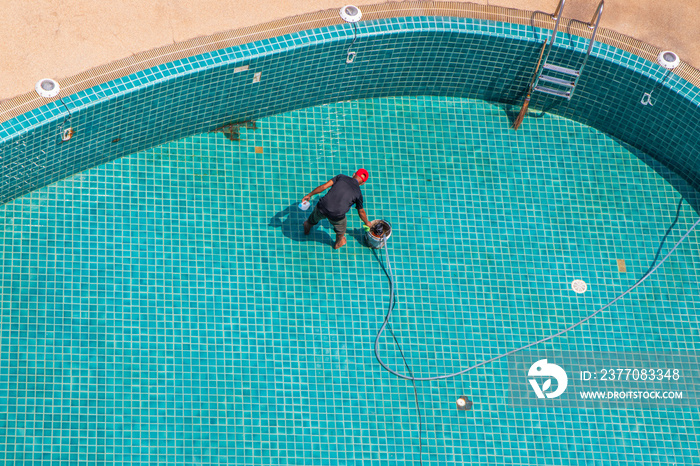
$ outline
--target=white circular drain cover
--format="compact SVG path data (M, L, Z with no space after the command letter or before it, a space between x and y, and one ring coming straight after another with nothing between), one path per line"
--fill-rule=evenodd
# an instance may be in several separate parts
M572 282L571 286L572 288L575 292L580 294L586 292L588 287L586 283L583 280L577 279Z

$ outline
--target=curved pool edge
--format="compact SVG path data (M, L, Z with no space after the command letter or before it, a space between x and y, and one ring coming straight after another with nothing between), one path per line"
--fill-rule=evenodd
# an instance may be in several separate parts
M229 47L313 29L344 24L335 8L286 18L200 37L137 53L123 59L95 67L73 76L58 80L64 97L156 66ZM391 18L423 16L467 18L534 26L539 28L552 29L555 21L542 12L471 3L449 2L395 2L362 6L363 22ZM621 49L653 63L662 49L611 29L600 27L596 41ZM32 91L0 102L0 124L59 99L57 98L44 99ZM700 71L682 60L674 73L696 87L700 87ZM591 32L580 23L571 23L573 18L563 17L563 24L568 24L567 30L578 36L589 37Z
M362 8L365 17L358 30L358 47L364 47L359 59L350 70L342 58L354 31L340 19L335 10L328 10L175 44L94 69L60 82L66 93L63 102L26 95L2 104L3 115L25 111L0 125L3 173L0 202L5 202L37 188L121 156L225 124L334 101L394 95L440 95L468 97L519 105L541 42L553 20L547 15L498 7L446 2L385 3ZM685 63L667 78L664 69L652 62L658 49L615 32L601 29L586 79L574 102L552 111L601 130L646 153L681 176L696 190L700 185L700 168L695 162L700 134L697 130L700 72ZM570 39L555 52L582 54L588 40L564 35ZM657 105L642 108L634 100L652 88L657 94ZM57 136L67 122L77 127L76 138L64 144ZM266 76L256 89L241 79L258 70ZM476 50L494 54L501 60L485 62L475 55ZM549 108L552 99L533 99L532 108ZM588 34L586 27L572 26L571 33Z

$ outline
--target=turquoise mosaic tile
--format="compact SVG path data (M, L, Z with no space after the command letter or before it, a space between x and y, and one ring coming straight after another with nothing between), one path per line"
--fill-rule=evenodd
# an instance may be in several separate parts
M350 24L301 32L200 55L155 67L62 99L72 111L76 137L66 144L61 143L59 133L65 124L66 111L61 104L53 103L0 125L0 202L5 202L70 175L135 152L236 121L254 119L326 103L356 99L408 95L436 95L478 99L520 105L546 31L520 25L444 17L410 17L360 23L354 48L359 52L352 66L344 62L354 31ZM674 75L661 84L663 71L659 66L604 44L596 44L576 96L569 103L538 95L533 98L531 105L599 129L650 155L685 178L696 190L700 185L700 168L697 164L700 139L699 91ZM552 59L575 62L581 60L587 41L562 33ZM653 88L654 106L641 106L640 99ZM252 83L252 75L261 72L261 82ZM235 72L240 65L249 65L247 72Z
M526 409L509 403L506 360L499 360L456 379L416 384L423 418L420 432L412 385L381 370L371 348L389 301L388 284L377 255L363 246L359 218L350 215L348 245L339 251L331 249L332 231L325 221L306 238L300 226L307 214L295 207L302 196L334 175L364 166L371 174L363 189L369 218L385 218L394 225L389 251L396 280L398 305L391 323L414 373L423 376L453 371L548 335L593 312L633 284L648 268L685 192L693 188L657 160L594 129L551 114L530 117L517 133L509 129L510 107L468 99L423 96L357 100L306 108L257 120L256 129L242 128L237 143L218 133L198 134L122 157L37 190L0 206L0 436L0 460L5 464L373 464L419 464L421 436L424 464L522 465L543 464L693 464L700 444L700 412L662 401L651 407L634 403L587 407ZM538 348L555 351L669 352L699 354L697 327L699 271L698 232L694 232L668 261L635 292L583 326ZM667 251L698 218L686 201L663 249ZM387 336L380 347L390 367L404 367L398 351ZM463 394L475 402L472 411L457 411L455 401ZM590 291L579 296L569 287L573 279L585 279ZM98 120L91 131L114 135ZM625 260L627 272L619 272L616 260Z

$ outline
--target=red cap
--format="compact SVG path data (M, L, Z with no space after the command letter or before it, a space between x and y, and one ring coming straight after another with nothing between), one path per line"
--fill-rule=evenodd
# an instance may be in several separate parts
M358 170L357 170L354 176L356 176L360 177L361 181L365 181L368 179L369 175L367 171L363 168L362 168Z

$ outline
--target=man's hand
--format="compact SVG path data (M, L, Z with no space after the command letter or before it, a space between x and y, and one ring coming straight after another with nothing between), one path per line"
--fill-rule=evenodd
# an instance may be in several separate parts
M327 182L315 188L313 191L302 198L302 201L310 201L311 197L324 191L329 188L333 185L333 181L332 179Z

